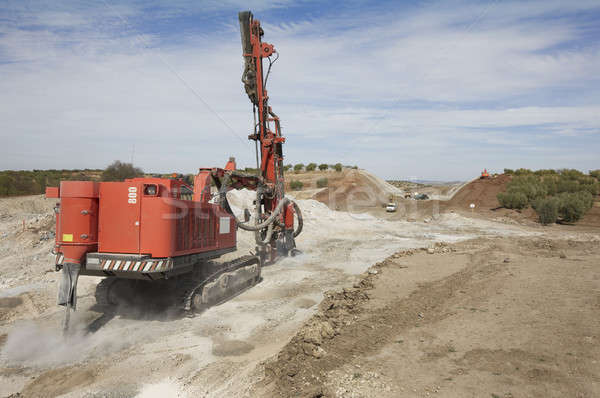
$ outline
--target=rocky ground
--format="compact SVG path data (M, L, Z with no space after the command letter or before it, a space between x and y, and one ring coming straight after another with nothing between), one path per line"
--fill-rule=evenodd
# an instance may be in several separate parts
M326 293L318 311L273 360L264 363L266 380L255 390L264 396L405 397L595 397L600 395L600 349L598 345L600 273L598 267L600 248L597 238L586 240L535 238L518 239L504 238L480 238L448 246L442 244L429 251L402 251L375 265L353 286L339 291Z
M299 200L305 219L305 231L297 242L304 254L263 269L263 282L232 300L190 319L173 312L144 307L119 309L116 314L105 314L94 305L93 294L98 278L81 277L74 332L65 338L60 333L61 312L55 305L57 273L52 272L52 201L37 197L0 199L0 396L65 396L69 397L196 396L428 396L510 396L596 396L598 385L597 348L598 275L598 233L506 223L446 213L415 222L333 211L315 200ZM251 248L252 237L240 234L239 255Z

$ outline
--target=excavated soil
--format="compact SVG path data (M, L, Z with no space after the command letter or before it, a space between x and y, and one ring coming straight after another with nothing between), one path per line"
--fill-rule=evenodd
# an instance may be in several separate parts
M511 176L502 174L492 178L482 179L477 179L462 187L446 204L447 209L468 209L470 204L474 204L476 209L493 209L501 206L497 199L497 194L505 191L507 183L511 180Z
M447 397L597 397L600 393L599 311L600 271L597 266L600 255L598 241L585 242L572 240L495 238L475 240L448 246L442 244L429 251L402 251L375 265L352 287L326 294L317 312L300 330L274 359L264 364L265 380L256 387L254 393L261 396L306 397L425 397L434 394Z
M402 192L390 184L380 179L365 171L351 169L353 170L344 170L343 173L332 172L341 176L330 180L328 186L314 194L313 198L325 204L332 209L339 210L359 211L373 207L380 207L389 202L392 196L400 196Z

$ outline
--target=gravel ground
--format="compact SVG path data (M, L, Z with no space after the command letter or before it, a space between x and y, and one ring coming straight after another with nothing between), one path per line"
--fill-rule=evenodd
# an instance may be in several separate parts
M66 339L60 335L61 312L55 305L57 273L52 272L51 240L53 201L38 197L0 199L0 248L2 255L0 262L0 397L20 392L24 396L190 396L220 397L230 395L253 396L250 387L264 379L260 364L276 355L314 314L327 291L353 285L370 266L401 250L432 247L438 242L454 243L479 237L534 237L543 234L541 229L463 217L456 214L443 214L426 222L388 221L367 214L359 215L333 211L315 200L299 200L305 219L304 231L297 242L304 255L294 258L289 258L263 269L263 282L222 305L210 309L195 318L181 318L177 314L145 308L120 308L114 318L98 312L94 306L93 292L99 278L81 277L79 288L78 310L72 318L75 331ZM252 246L253 236L240 231L238 256L246 253ZM252 195L241 191L232 201L239 206Z

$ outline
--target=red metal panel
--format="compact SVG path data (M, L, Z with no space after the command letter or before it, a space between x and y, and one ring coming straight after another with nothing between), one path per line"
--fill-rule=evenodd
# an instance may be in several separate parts
M63 198L67 197L82 198L98 198L99 194L99 183L91 181L61 181L60 186L60 197Z
M80 263L86 252L94 251L97 249L98 209L98 199L94 198L69 198L62 198L59 217L60 219L57 225L57 234L56 241L60 248L59 250L64 254L64 262Z
M140 254L140 195L142 184L137 181L128 181L126 182L105 182L100 184L99 251L104 252Z
M93 198L62 198L61 202L60 215L61 220L60 227L61 236L59 238L61 243L86 244L96 244L98 237L97 233L98 217L98 200Z
M137 254L147 254L157 258L170 257L204 252L236 246L235 223L232 217L216 205L200 202L176 199L181 183L173 180L148 178L141 178L120 182L100 184L100 201L99 252L106 252ZM160 196L150 196L143 193L144 184L158 184Z
M45 192L46 198L59 198L59 188L57 187L46 187L46 191Z
M177 200L167 197L142 197L142 206L140 230L140 253L149 254L153 257L171 257L175 252L175 243L177 237L175 231L175 222L177 214L177 207L173 205Z

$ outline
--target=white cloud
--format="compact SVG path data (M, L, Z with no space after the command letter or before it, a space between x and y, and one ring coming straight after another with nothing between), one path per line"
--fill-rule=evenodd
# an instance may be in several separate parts
M270 102L281 118L288 141L285 150L292 162L337 161L368 167L387 177L417 175L428 178L467 178L485 160L496 167L544 167L571 167L592 168L599 143L600 115L599 81L600 55L598 44L582 42L576 20L547 20L544 16L590 9L594 3L565 4L561 2L471 4L458 2L451 7L437 4L395 13L370 12L358 14L351 9L342 9L339 15L286 22L264 21L266 41L273 43L281 54L269 80ZM240 82L242 63L235 13L222 30L200 34L185 33L177 43L157 46L162 37L146 33L142 36L114 15L116 11L127 20L145 19L139 3L105 7L91 15L89 8L68 13L64 10L22 11L20 20L39 24L43 29L23 29L25 22L0 27L0 59L12 61L0 65L3 78L0 82L0 168L102 167L114 159L128 160L135 144L135 162L151 171L194 171L197 167L222 165L230 154L248 165L253 164L253 147L245 140L252 124L251 108ZM580 90L585 102L552 97L554 91ZM186 4L159 10L160 18L167 19L185 13ZM192 87L227 123L226 127L186 86ZM204 3L207 14L217 9L217 3ZM222 6L227 9L240 6L235 1ZM268 8L265 2L251 8Z

